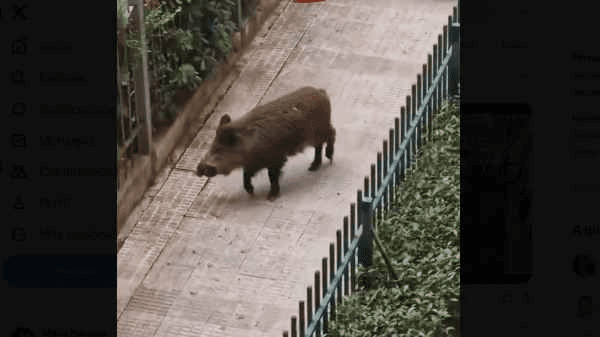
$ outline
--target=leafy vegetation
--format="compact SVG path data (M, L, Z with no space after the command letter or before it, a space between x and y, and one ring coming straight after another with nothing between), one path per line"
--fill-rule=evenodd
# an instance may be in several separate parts
M406 180L396 192L396 200L390 213L377 224L377 234L385 246L398 280L394 281L384 276L347 298L336 312L336 316L328 335L349 337L386 336L406 337L411 336L459 336L459 312L460 252L459 248L460 166L459 109L452 103L444 106L434 120L433 141L424 146L418 161L418 169L412 169ZM359 277L363 279L368 276L385 275L386 267L379 250L374 250L374 268L359 271Z
M151 101L154 109L153 120L174 120L178 107L173 104L173 98L180 92L191 92L204 80L215 76L218 63L224 60L232 49L231 36L236 28L233 14L236 10L237 3L232 0L164 0L157 6L144 7L144 19L148 51ZM117 12L120 34L119 41L123 41L130 53L124 56L127 67L121 66L122 79L133 88L133 82L127 71L132 71L139 62L140 42L137 36L137 26L134 12L128 21L125 17L127 0L118 0ZM123 26L129 21L128 27Z

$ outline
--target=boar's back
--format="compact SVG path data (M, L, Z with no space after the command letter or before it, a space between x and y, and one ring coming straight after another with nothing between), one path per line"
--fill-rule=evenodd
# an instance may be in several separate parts
M228 126L235 129L241 134L249 135L247 151L259 157L268 156L290 156L303 150L307 144L317 144L325 140L315 140L316 135L325 135L330 127L330 119L331 109L329 99L324 90L309 87L305 87L270 102L256 107L236 121L231 122Z

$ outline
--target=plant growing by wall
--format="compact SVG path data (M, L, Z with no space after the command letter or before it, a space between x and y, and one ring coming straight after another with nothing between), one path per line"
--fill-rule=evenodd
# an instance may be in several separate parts
M232 0L209 0L211 1L201 2L203 11L208 19L211 20L212 34L213 43L219 53L219 60L222 60L232 50L231 35L236 28L233 16L233 13L236 8L236 2Z
M233 14L237 4L232 0L206 1L200 0L165 0L156 8L144 8L144 19L147 40L151 98L153 109L153 120L173 120L176 116L178 108L172 100L179 93L192 91L205 79L215 76L217 63L223 60L232 49L231 36L236 27L233 21ZM127 47L135 51L127 60L131 70L138 61L140 45L135 34L127 34ZM135 24L131 25L131 18L128 33L135 31ZM119 4L127 1L119 0Z

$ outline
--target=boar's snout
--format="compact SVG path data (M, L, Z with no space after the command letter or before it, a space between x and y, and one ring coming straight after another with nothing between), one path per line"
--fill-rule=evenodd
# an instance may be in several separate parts
M200 177L205 176L210 177L214 177L217 173L217 171L215 167L201 163L200 163L197 168L197 175Z

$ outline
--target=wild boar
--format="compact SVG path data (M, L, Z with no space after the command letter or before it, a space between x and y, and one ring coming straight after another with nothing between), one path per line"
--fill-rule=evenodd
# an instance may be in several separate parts
M304 87L266 104L257 106L239 119L232 121L228 114L222 116L214 139L209 151L197 167L197 175L212 177L218 174L227 175L236 168L243 168L243 187L250 194L254 194L251 179L260 169L267 168L271 186L267 199L272 201L278 197L280 192L279 179L283 167L288 157L303 151L309 145L315 147L315 157L307 170L316 171L322 164L322 146L326 142L325 156L332 161L336 132L331 123L331 106L329 98L325 90L311 87Z

